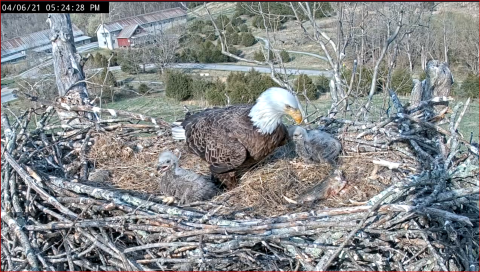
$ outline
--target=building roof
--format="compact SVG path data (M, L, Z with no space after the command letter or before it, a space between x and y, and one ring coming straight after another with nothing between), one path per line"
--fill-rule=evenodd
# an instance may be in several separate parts
M134 34L136 30L139 26L138 24L134 24L136 25L131 25L125 26L121 32L120 32L116 38L129 38Z
M6 57L1 57L1 63L7 62L10 61L24 57L26 56L20 53L17 53Z
M82 35L83 36L74 37L74 42L78 42L90 39L92 38L90 36Z
M51 43L49 37L50 33L50 29L45 30L29 34L11 39L1 42L1 56L5 55L12 54L25 50L46 45ZM72 24L72 29L74 37L83 36L84 34L78 27Z
M177 7L178 8L173 8L140 15L135 16L122 19L112 22L104 24L105 29L110 32L113 32L121 30L130 25L141 25L165 20L179 17L187 15L186 11L181 8Z
M42 52L48 49L51 49L52 47L51 43L46 44L46 45L34 48L33 51L38 52ZM88 36L80 36L78 37L74 37L74 42L78 42L90 39L92 38Z

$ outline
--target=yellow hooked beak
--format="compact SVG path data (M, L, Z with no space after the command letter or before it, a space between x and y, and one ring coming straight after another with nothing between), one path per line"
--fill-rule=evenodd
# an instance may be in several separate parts
M291 108L287 108L285 111L285 113L292 117L296 123L297 124L301 124L303 120L303 116L300 110L298 109Z

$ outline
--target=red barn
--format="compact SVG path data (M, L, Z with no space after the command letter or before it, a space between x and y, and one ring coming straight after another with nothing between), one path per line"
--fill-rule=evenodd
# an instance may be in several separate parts
M119 47L132 47L136 45L134 44L141 42L145 39L148 34L144 29L137 24L135 25L129 25L123 28L123 30L119 33L117 37L116 37L118 44Z

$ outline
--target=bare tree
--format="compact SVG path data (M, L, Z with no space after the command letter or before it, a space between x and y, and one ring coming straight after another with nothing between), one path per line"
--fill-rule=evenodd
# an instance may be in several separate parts
M448 59L447 63L465 65L470 73L478 74L479 38L478 17L474 18L464 14L445 11L441 15L441 20L436 21L434 26L437 28L432 31L438 32L442 31L442 35L438 37L436 43L438 48L434 52L434 57L439 59L442 57ZM440 55L440 51L444 54Z
M325 30L324 23L319 22L317 16L318 12L323 12L320 3L297 2L299 3L290 2L290 7L294 14L298 24L308 38L318 44L322 50L333 73L330 85L330 91L332 99L332 106L329 112L331 116L335 115L338 111L337 106L342 103L344 110L348 110L348 102L345 95L350 92L344 89L349 87L346 81L341 74L341 69L346 56L346 50L348 45L352 42L353 34L353 26L355 11L357 7L357 3L336 3L337 13L335 19L336 27L335 38L328 34Z
M85 77L82 66L80 65L81 57L76 51L74 43L70 14L56 13L49 13L47 22L50 24L51 32L50 39L52 43L52 50L54 71L56 78L56 82L59 96L59 102L71 105L84 105L89 103L89 97L85 81ZM62 122L69 123L81 122L77 113L68 111L59 110L58 113Z
M150 57L151 61L155 64L156 68L159 69L160 73L163 74L165 69L175 62L176 58L176 51L179 46L179 42L180 38L183 34L181 29L177 28L168 32L164 31L158 30L152 36L152 45L145 47L145 50Z
M117 2L111 2L109 5L108 21L114 21L120 19L121 17L120 13L121 5L125 3ZM103 13L102 16L102 24L105 19L103 17Z
M298 103L300 104L298 98L289 81L284 64L280 56L279 50L275 50L272 46L272 39L270 39L271 29L275 29L271 23L279 20L279 16L266 12L262 10L261 4L258 5L258 12L262 17L265 34L269 42L265 45L264 61L261 61L238 56L230 52L226 33L226 29L231 23L231 22L226 25L223 24L223 21L220 21L220 26L216 21L208 8L207 3L204 3L204 8L215 29L215 33L219 36L219 40L221 47L221 53L224 55L236 60L258 65L267 65L270 69L270 78L278 85L294 93ZM302 114L306 116L305 121L307 122L308 118L301 107ZM270 58L273 53L274 58ZM280 15L281 18L284 15ZM228 95L227 100L229 101Z
M229 44L226 37L225 32L227 25L220 25L222 26L217 25L216 21L213 17L206 3L204 3L204 7L207 12L208 16L212 23L215 29L215 31L219 36L219 41L221 45L222 54L223 54L229 57L237 60L259 65L267 65L270 67L271 71L270 75L272 79L276 83L281 86L290 90L292 90L291 86L285 81L278 77L275 71L275 64L273 60L269 58L270 54L269 53L270 47L267 46L267 51L265 61L261 61L250 59L245 58L232 54L229 50ZM265 30L268 31L268 28Z
M138 15L157 11L177 7L181 7L180 2L111 2L110 5L109 13L108 17L108 21L113 21L128 17L134 16Z
M272 9L269 3L245 3L241 4L250 14L254 14L257 19L256 24L258 28L258 18L262 19L264 35L266 42L264 62L250 60L246 57L236 57L228 53L228 35L225 35L225 26L214 25L222 46L222 53L238 60L245 61L253 64L270 66L272 78L280 85L289 85L288 80L281 76L275 66L280 66L276 59L270 60L276 51L279 21L293 20L306 37L317 45L323 56L319 56L319 61L326 61L333 75L330 84L330 92L333 102L327 115L332 116L338 113L354 114L359 118L369 118L374 96L379 89L383 89L384 108L390 99L389 93L385 91L390 88L394 70L398 67L408 67L412 73L417 62L421 67L426 67L427 60L433 58L431 43L439 44L436 40L442 33L431 33L430 20L435 5L427 5L420 3L333 3L335 10L332 17L324 18L318 14L328 14L321 3L290 2L282 4L289 9L290 13L281 8ZM475 57L472 53L471 63L474 63ZM215 23L215 19L210 15L211 22ZM478 51L477 47L473 47L472 51ZM372 74L364 75L365 71ZM361 98L366 93L366 99Z
M388 37L385 41L382 47L380 55L375 64L375 65L371 82L370 92L369 92L367 104L364 106L368 110L376 88L376 83L380 66L390 45L397 37L402 26L403 22L403 16L404 10L399 10L395 17L391 22L390 18L387 18L387 23L386 25L387 29ZM393 21L393 25L395 23L393 33L391 29L392 22Z
M1 28L2 42L5 39L9 39L35 32L45 30L45 14L38 13L38 14L27 13L23 14L15 13L2 13L1 20Z
M136 74L141 72L140 67L141 64L143 69L142 61L142 57L146 55L141 53L143 53L141 49L137 49L129 48L127 49L118 51L118 56L120 60L121 58L121 67L122 71L132 74ZM147 59L143 64L147 63Z
M429 16L424 15L431 15L431 10L425 9L418 3L374 3L377 7L375 14L376 22L378 23L377 27L372 30L379 34L376 39L379 45L378 56L373 50L372 52L374 59L373 63L374 65L370 87L366 103L357 114L357 118L363 115L364 118L368 118L368 113L372 103L373 96L377 88L378 81L380 70L382 66L387 68L386 75L386 82L383 87L384 91L389 88L392 72L396 65L396 63L402 49L411 45L409 39L414 32L421 28L425 27L425 21L428 21ZM387 99L388 93L384 92ZM410 61L410 67L414 68Z

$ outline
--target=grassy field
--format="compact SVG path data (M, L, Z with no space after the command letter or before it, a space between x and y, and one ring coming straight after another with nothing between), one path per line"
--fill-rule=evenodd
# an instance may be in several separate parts
M15 81L14 79L4 79L6 80L2 80L1 83L2 86L13 87L14 87Z
M235 9L236 3L232 2L209 2L211 3L207 3L207 6L210 11L210 12L214 18L215 18L220 15L224 15L231 16L235 13ZM200 5L189 11L188 14L189 17L198 18L205 20L209 19L209 17L206 10L204 9L203 5Z
M464 138L468 140L472 131L473 133L473 141L480 142L479 135L479 99L473 99L470 103L468 108L463 117L459 127L459 133L463 134ZM463 102L465 106L465 100L460 100L452 102L452 109L456 103Z
M163 92L134 98L127 99L105 105L105 108L120 109L143 114L154 117L160 117L169 122L175 121L179 119L183 119L185 115L183 105L187 105L188 108L193 110L200 108L202 103L198 102L194 104L186 102L180 103L173 99L166 97Z

